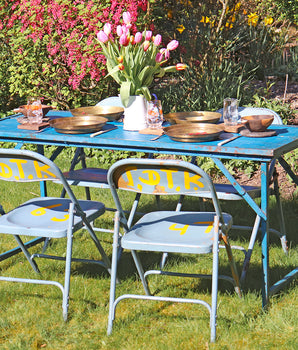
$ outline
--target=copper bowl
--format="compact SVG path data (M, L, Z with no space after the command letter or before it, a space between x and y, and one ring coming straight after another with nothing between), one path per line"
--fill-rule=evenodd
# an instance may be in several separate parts
M101 130L103 126L107 123L108 119L100 116L83 116L79 117L65 117L53 119L49 121L50 126L54 128L59 133L73 134L92 133Z
M220 134L223 130L221 126L209 123L199 123L195 124L189 123L179 124L175 124L164 128L165 134L170 137L173 141L186 142L200 142L216 140Z
M87 107L81 107L73 109L70 110L73 116L79 117L90 116L90 117L95 116L100 116L104 117L108 119L108 121L118 120L122 115L124 111L124 108L120 107L112 106L89 106Z
M248 116L245 116L241 118L242 120L246 122L246 125L248 129L252 132L261 132L266 130L272 123L274 119L274 116L272 115L252 115Z
M191 111L189 112L175 112L166 114L164 117L170 124L193 123L217 123L220 119L221 115L222 114L217 112L201 111Z

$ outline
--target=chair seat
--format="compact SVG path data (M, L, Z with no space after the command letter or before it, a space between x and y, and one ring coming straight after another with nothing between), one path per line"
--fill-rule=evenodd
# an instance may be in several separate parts
M218 199L225 200L242 200L243 198L231 184L214 184L215 190L216 190ZM261 195L261 188L257 186L242 186L243 189L249 194L251 198L259 198ZM200 192L197 196L204 198L211 198L211 193L209 192ZM271 195L273 191L270 187L270 193Z
M185 212L160 211L149 213L143 216L122 239L121 244L124 249L154 251L184 253L194 253L199 254L208 253L212 251L214 232L213 224L215 213L209 212ZM232 217L228 214L223 213L223 217L226 225L232 226Z
M28 201L4 215L0 216L0 232L4 232L8 234L46 237L53 238L57 238L66 237L68 226L68 212L71 201L68 199L62 198L40 197ZM92 221L104 213L105 209L104 204L99 202L94 201L80 200L79 203L82 209L85 213L88 220ZM75 230L83 226L81 217L74 215L74 230Z
M73 170L66 172L62 173L68 182L72 185L87 187L109 188L107 181L107 174L108 170L100 168L83 168L81 169Z

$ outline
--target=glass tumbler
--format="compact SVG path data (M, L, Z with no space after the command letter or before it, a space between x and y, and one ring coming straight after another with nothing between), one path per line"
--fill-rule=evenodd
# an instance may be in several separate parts
M146 121L148 128L154 129L158 129L162 128L163 118L163 114L162 110L161 101L159 100L154 100L152 101L148 101L147 106L147 114Z
M37 98L30 98L29 100L28 98L26 109L27 107L27 114L28 120L30 124L38 124L42 123L43 116L42 105L41 100Z
M240 118L238 112L238 100L234 98L226 98L225 100L224 98L223 109L223 116L224 124L227 126L236 126L239 122Z

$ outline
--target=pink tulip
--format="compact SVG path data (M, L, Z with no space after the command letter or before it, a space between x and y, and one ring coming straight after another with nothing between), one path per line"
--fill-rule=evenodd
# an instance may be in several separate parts
M119 41L120 45L125 46L127 46L129 43L129 37L124 34L122 34L119 39Z
M163 56L164 54L164 56L167 61L170 57L170 53L168 49L163 48L159 50L161 51L160 52Z
M147 31L146 29L145 34L145 40L150 41L150 40L152 36L152 31Z
M128 35L129 33L129 27L125 25L122 25L121 29L122 27L122 34Z
M156 54L155 60L158 64L159 63L163 60L163 56L160 52Z
M109 40L107 34L102 30L97 33L97 38L100 42L105 43Z
M146 52L148 49L150 45L150 43L147 39L145 42L144 40L143 47L144 51Z
M154 38L154 44L155 46L159 46L160 45L162 40L162 36L159 34L157 34Z
M123 15L123 20L125 24L130 24L131 22L131 14L128 12L124 12Z
M187 65L182 63L178 63L177 65L176 63L176 70L180 71L181 70L185 70L187 67Z
M104 28L105 29L103 29L105 34L106 34L108 37L111 32L111 30L112 28L110 23L105 23Z
M118 25L116 29L117 34L119 37L123 34L122 27L121 25Z
M169 42L167 46L167 50L174 50L178 47L179 43L177 40L173 40Z
M142 40L142 33L138 32L135 34L135 43L140 43Z

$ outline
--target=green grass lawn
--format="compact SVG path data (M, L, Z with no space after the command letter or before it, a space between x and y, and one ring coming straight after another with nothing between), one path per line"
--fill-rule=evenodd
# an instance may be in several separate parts
M297 311L298 302L297 283L293 282L283 291L271 298L270 308L265 312L261 306L261 248L259 240L255 246L247 279L243 287L243 298L239 299L231 287L225 282L219 284L217 340L216 344L210 344L209 315L205 308L198 305L178 304L130 300L123 301L118 306L112 336L106 336L110 282L109 275L100 267L93 265L73 264L71 282L69 317L68 323L63 321L61 304L62 300L61 292L55 287L4 282L0 282L0 349L7 349L148 349L297 349L298 344L297 331L298 320ZM270 253L271 281L275 281L298 265L297 230L298 197L283 202L287 228L287 235L290 247L288 256L285 256L276 237L270 237ZM172 277L151 276L149 280L152 291L162 294L192 297L197 296L210 302L210 282L192 279L183 279ZM124 251L119 268L120 284L116 291L131 293L143 293L141 284L137 277L130 254ZM9 183L0 183L1 203L7 211L19 201L23 201L33 195L38 195L38 186L21 184L15 191ZM166 266L182 270L194 271L199 270L210 271L211 256L194 258L192 255L181 258L170 256ZM28 263L21 254L1 262L1 274L17 277L37 277ZM224 211L229 212L233 215L235 223L246 224L253 222L254 214L245 204L225 203L222 204ZM38 259L42 277L62 281L64 277L64 262ZM96 253L84 230L75 234L73 256L96 257ZM92 189L93 198L104 202L108 207L113 205L111 197L107 191ZM249 233L231 232L231 240L233 244L248 246ZM97 220L96 225L113 228L113 213L107 212L103 217ZM144 256L146 266L156 267L160 260L160 255L147 252ZM112 235L108 233L98 233L109 256L111 256ZM64 239L51 242L49 251L63 254L65 247ZM15 246L13 238L1 235L1 252ZM220 251L220 272L229 272L229 267L225 252ZM155 203L144 196L141 205L141 211L154 207ZM278 222L275 213L275 202L271 200L271 225L276 228ZM53 184L50 188L49 195L59 195L61 186ZM185 208L195 209L197 202L193 199L187 199ZM235 256L239 269L243 258L242 253L236 250ZM83 188L76 188L75 192L79 198L84 198ZM162 204L168 207L173 207L175 203L163 199ZM31 252L40 250L42 245L30 248ZM130 202L127 197L127 207Z

